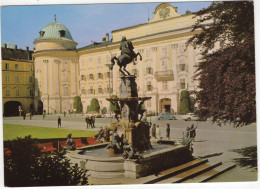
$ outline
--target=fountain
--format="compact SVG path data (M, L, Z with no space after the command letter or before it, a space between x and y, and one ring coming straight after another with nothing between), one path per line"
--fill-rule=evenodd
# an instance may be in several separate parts
M124 75L121 77L120 92L119 97L109 98L106 99L116 106L115 115L116 113L117 122L111 124L110 129L112 132L110 137L111 141L110 143L103 143L95 145L87 146L83 149L68 153L67 155L74 163L78 163L83 168L87 169L89 174L89 182L92 184L104 184L104 179L116 179L124 177L133 178L137 178L153 174L164 169L179 165L193 159L188 145L177 144L172 141L167 141L168 144L162 144L164 141L157 141L157 143L151 144L150 139L150 126L148 122L141 121L145 110L141 108L145 101L151 99L151 97L138 97L137 86L136 81L135 83L136 76L130 74L125 68L127 64L137 57L133 55L129 61L124 60L128 57L123 54L117 58L113 56L112 61L112 69L115 62L113 62L115 59L120 67L119 71ZM122 41L122 43L129 43L129 41ZM123 66L124 71L120 70Z

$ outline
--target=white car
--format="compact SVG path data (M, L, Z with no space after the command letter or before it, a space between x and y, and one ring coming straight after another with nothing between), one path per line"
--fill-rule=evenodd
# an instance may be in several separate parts
M194 113L187 113L187 114L182 116L182 119L186 121L191 121L191 120L195 121L199 120L199 116L198 118Z

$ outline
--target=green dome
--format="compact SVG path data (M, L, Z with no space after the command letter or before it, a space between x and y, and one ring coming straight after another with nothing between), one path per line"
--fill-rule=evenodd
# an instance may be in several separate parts
M45 26L39 33L40 33L40 37L35 40L53 40L57 39L68 40L73 41L73 39L69 30L63 25L59 23L55 22L54 22Z

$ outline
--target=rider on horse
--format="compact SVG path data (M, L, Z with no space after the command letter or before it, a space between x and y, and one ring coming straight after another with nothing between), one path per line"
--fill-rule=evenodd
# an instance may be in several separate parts
M134 56L135 56L135 52L133 50L134 48L131 41L130 40L128 41L125 36L123 36L121 42L120 46L121 54L121 55L125 55L126 56L130 59ZM134 59L133 58L133 62L134 66L136 64Z
M120 47L121 53L122 54L118 57L115 56L111 58L111 63L110 70L112 70L116 60L119 67L119 71L125 76L127 72L127 75L131 75L130 74L126 69L127 64L133 62L134 66L136 64L135 62L138 56L139 56L141 61L142 59L142 57L140 53L135 53L133 50L134 48L131 41L127 41L125 36L123 36L121 42Z

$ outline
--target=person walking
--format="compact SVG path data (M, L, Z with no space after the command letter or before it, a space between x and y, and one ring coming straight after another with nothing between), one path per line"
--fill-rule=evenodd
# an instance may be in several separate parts
M59 115L58 118L58 128L61 128L61 119Z
M169 141L170 139L170 125L171 124L167 123L166 133L166 137L167 137Z
M197 127L194 127L194 124L192 124L189 132L190 132L190 137L192 140L193 142L194 140L196 135L196 131Z
M156 138L156 124L153 124L152 129L152 137L155 138Z
M160 141L161 137L161 132L159 126L160 125L157 125L156 130L156 139L159 139Z

